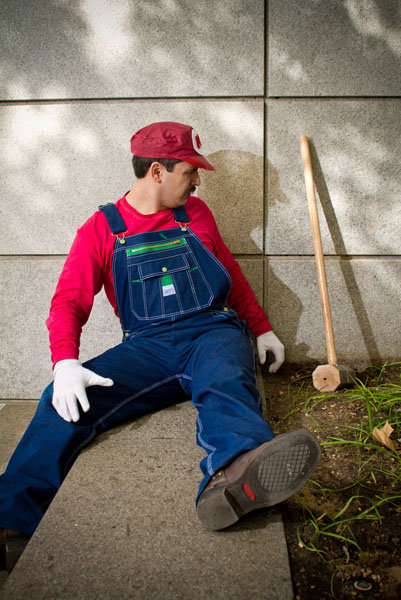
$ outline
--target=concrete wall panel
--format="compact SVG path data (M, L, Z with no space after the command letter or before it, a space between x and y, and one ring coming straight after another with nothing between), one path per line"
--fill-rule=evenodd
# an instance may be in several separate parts
M200 134L204 150L215 164L217 172L200 172L203 183L199 190L200 196L209 203L222 230L225 240L235 253L253 253L262 251L263 177L263 101L176 101L166 102L139 101L135 102L105 102L22 105L5 105L0 108L1 133L0 138L1 147L0 168L3 173L2 200L0 211L4 232L0 244L0 254L59 254L68 252L76 230L102 203L117 200L132 186L133 178L129 140L134 131L154 121L175 120L194 125Z
M28 99L178 97L262 95L264 87L264 0L229 0L188 2L184 0L76 0L72 2L40 0L29 2L22 0L0 0L0 23L1 54L4 60L0 81L0 98L17 100Z
M264 300L263 280L264 278L264 267L262 259L254 259L242 258L237 260L242 270L254 293L259 304L263 306Z
M401 179L399 160L401 145L401 100L282 100L268 101L267 168L267 254L314 254L299 142L300 135L309 136L320 218L324 252L342 255L347 254L396 255L400 253L401 225L399 206Z
M2 334L0 377L2 382L1 398L39 398L44 388L52 379L50 352L48 346L48 333L45 323L49 311L50 303L64 259L50 258L30 259L26 258L0 259L0 277L3 287L0 326ZM83 330L80 359L83 361L97 355L121 341L121 327L103 292L96 297L91 318Z
M341 260L333 258L326 261L326 268L336 347L339 364L356 364L362 366L369 364L380 364L386 360L395 360L401 356L399 283L401 278L401 259L351 259ZM301 258L295 259L272 259L268 261L266 296L266 311L277 334L286 347L286 360L292 362L318 361L327 364L327 354L315 263L314 259Z
M401 96L401 38L400 34L401 22L400 4L398 0L285 0L268 0L268 96Z

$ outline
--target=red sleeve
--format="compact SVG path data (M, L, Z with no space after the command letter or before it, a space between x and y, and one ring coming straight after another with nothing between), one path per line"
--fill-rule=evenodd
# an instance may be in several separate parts
M241 320L245 320L256 337L273 329L257 300L244 275L239 265L223 241L211 211L208 209L210 216L210 221L209 225L213 239L215 250L215 255L228 271L232 281L232 288L227 300L230 307L236 311Z
M94 297L101 289L103 284L103 271L91 220L79 229L63 268L51 304L49 316L46 322L49 333L50 347L53 364L61 360L69 358L78 359L81 333L83 325L87 322L93 305Z

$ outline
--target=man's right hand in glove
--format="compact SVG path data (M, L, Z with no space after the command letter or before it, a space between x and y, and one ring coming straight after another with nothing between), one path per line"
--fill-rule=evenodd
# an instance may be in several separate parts
M115 383L109 378L105 378L98 375L92 371L83 367L79 361L75 359L67 359L57 362L54 368L54 379L52 404L60 417L69 422L73 421L77 422L80 417L78 406L78 401L83 411L87 412L90 407L85 388L96 385L101 386L111 386Z

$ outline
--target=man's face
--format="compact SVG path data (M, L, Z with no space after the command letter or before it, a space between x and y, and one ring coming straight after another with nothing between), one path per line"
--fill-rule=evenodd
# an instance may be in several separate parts
M170 173L162 165L162 178L161 197L160 202L163 208L173 208L185 204L187 197L195 192L196 186L200 186L200 178L198 172L198 168L186 162L181 162L176 164Z

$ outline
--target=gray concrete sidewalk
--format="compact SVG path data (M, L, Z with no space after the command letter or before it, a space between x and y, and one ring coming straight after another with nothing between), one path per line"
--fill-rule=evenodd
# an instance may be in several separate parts
M85 599L148 600L192 599L291 600L293 593L285 537L280 515L274 509L251 514L230 528L221 532L208 532L203 529L195 513L194 500L201 476L198 464L204 453L195 443L195 413L190 401L127 424L101 436L80 455L17 565L5 584L1 596L5 600ZM12 407L8 406L0 412L0 423L11 420Z

